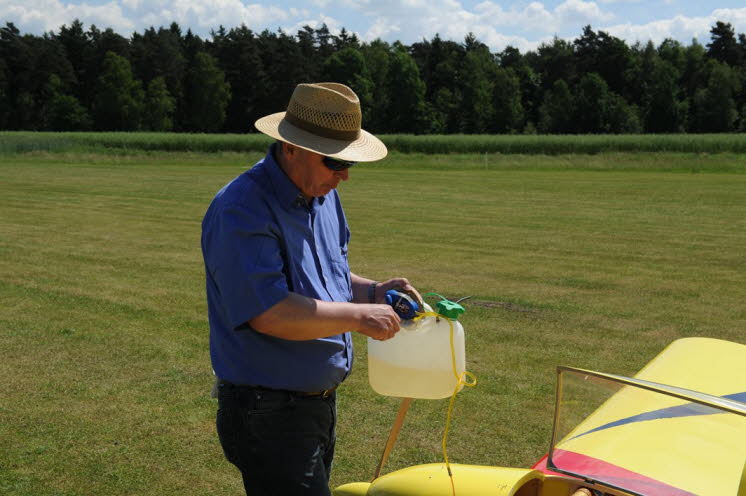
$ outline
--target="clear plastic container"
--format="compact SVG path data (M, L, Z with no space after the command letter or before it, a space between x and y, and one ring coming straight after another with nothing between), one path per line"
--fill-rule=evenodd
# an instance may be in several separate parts
M368 368L371 387L379 394L387 396L423 399L439 399L449 397L454 393L458 380L453 371L449 320L442 317L429 316L415 322L409 321L403 322L401 329L393 338L385 341L379 341L368 338ZM453 327L453 346L455 354L456 368L459 375L465 371L465 347L463 326L456 320L450 320ZM428 305L425 310L431 311Z

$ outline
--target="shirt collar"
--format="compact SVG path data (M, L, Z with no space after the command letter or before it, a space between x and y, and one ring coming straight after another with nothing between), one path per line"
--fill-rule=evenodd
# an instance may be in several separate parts
M306 201L299 188L296 186L277 162L275 158L275 150L278 143L273 143L270 147L264 161L265 166L275 190L276 195L282 205L285 205L292 209L301 208L307 208ZM326 196L311 199L311 208L322 205L326 199Z

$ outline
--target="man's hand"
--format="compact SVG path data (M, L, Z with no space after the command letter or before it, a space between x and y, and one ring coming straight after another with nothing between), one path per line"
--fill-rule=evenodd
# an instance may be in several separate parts
M401 291L407 294L417 302L421 311L423 311L424 307L422 298L418 291L414 288L406 278L395 278L380 283L377 285L375 294L377 303L383 303L385 298L386 291L393 289Z
M391 306L387 305L373 304L362 304L358 305L360 312L358 332L374 339L383 341L391 338L400 330L400 319Z

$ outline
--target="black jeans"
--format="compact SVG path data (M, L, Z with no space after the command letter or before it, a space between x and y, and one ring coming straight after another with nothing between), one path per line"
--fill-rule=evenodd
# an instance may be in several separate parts
M334 393L325 398L318 396L306 397L295 393L220 384L218 395L217 431L226 458L240 469L247 495L256 496L330 495L328 484L334 452L336 415L336 398Z

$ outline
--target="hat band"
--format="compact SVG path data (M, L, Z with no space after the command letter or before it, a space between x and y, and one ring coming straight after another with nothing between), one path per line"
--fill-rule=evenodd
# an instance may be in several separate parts
M303 130L311 133L320 137L337 140L350 141L356 141L360 136L360 130L349 131L332 129L320 126L297 117L289 112L286 112L284 119L289 123Z

